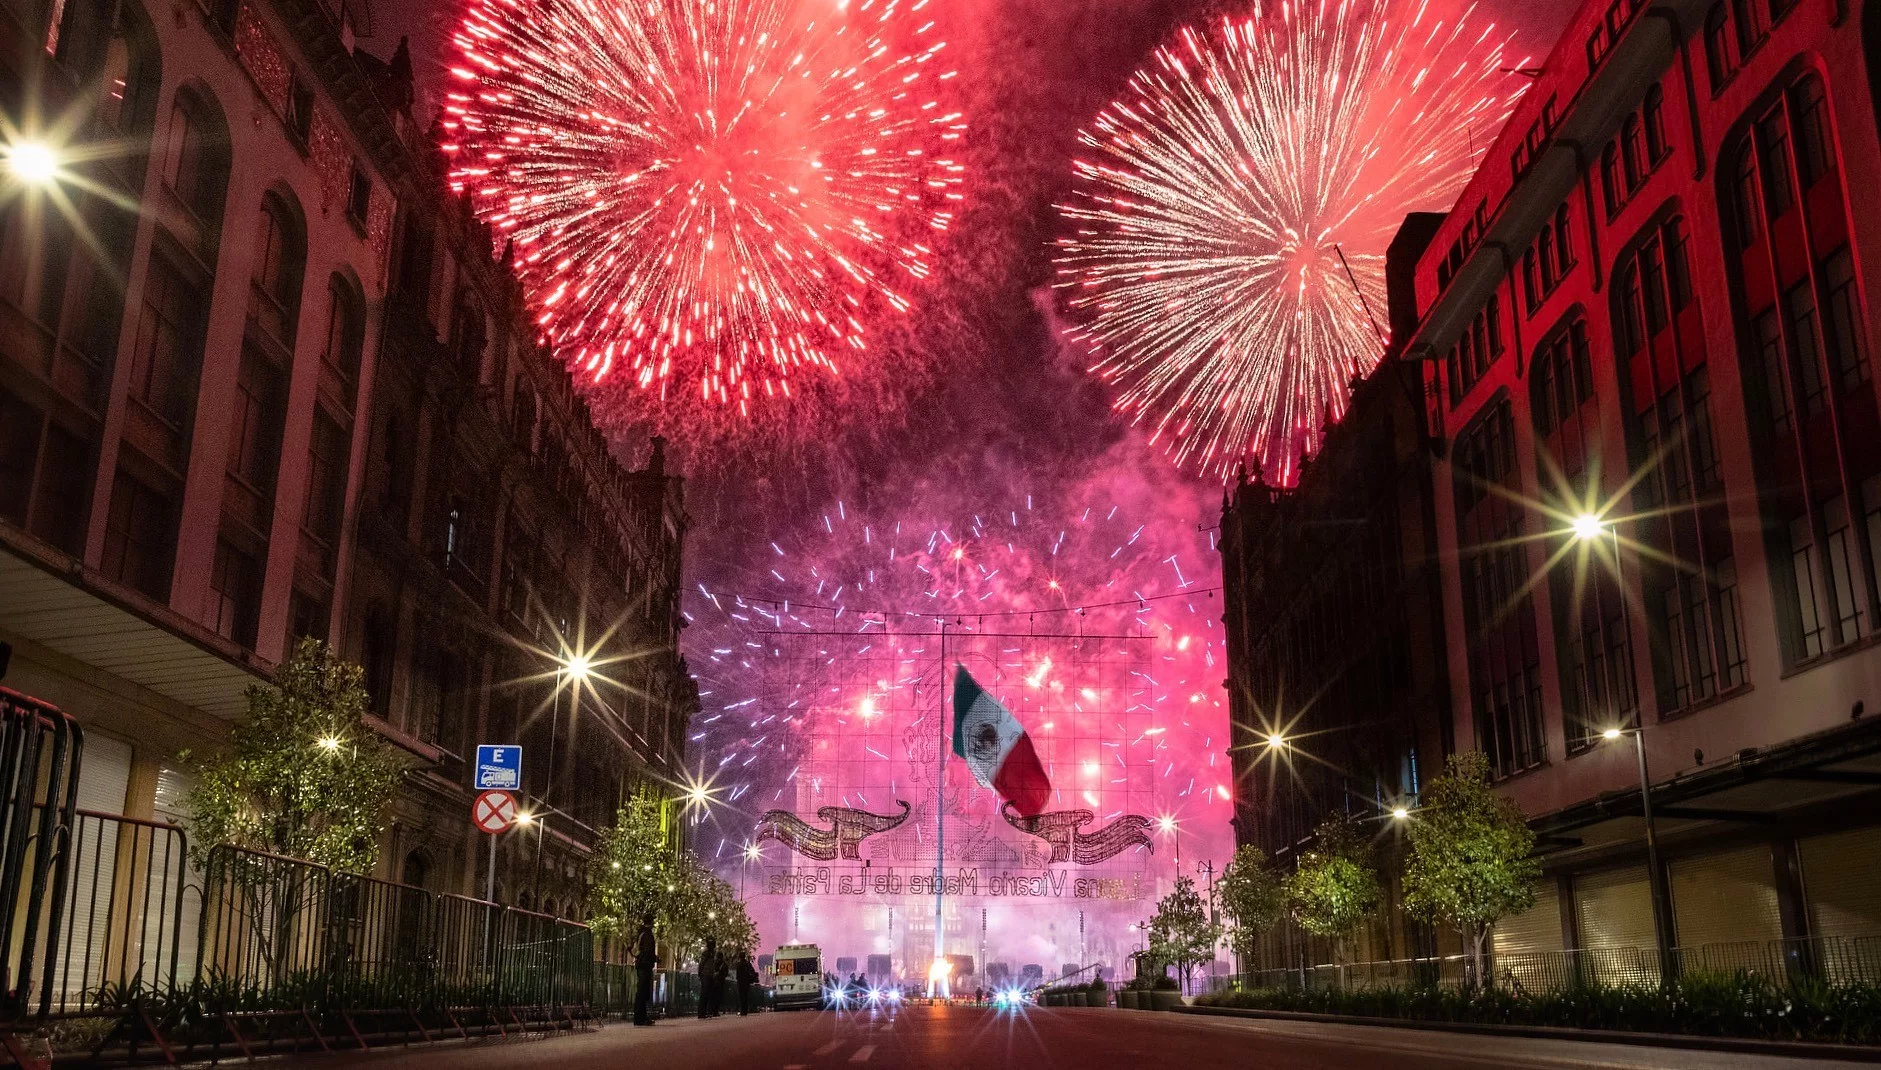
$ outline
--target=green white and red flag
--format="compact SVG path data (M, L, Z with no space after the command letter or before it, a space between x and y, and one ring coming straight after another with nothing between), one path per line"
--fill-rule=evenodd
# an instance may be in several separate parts
M1049 779L1025 730L1015 716L976 683L963 665L957 669L954 697L953 751L969 765L977 781L1006 799L1022 816L1035 816L1043 811L1052 793Z

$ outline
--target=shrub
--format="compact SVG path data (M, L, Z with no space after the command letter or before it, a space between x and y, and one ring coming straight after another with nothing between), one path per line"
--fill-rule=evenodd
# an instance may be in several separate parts
M1179 989L1179 984L1175 978L1166 974L1155 977L1152 984L1153 990L1164 991L1173 991Z
M1740 973L1690 973L1668 988L1646 985L1579 987L1522 996L1499 990L1471 992L1428 988L1388 988L1361 990L1266 988L1217 991L1198 998L1201 1005L1373 1017L1536 1026L1548 1026L1848 1043L1881 1042L1881 986L1866 984L1836 986L1815 980L1785 985L1758 974Z

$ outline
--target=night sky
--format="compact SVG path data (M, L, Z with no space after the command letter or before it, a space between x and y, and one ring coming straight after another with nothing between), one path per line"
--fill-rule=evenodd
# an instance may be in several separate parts
M1001 515L1016 502L1072 518L1092 503L1118 503L1135 516L1157 569L1167 553L1199 592L1216 586L1220 573L1210 533L1219 516L1221 486L1185 477L1111 411L1106 389L1087 373L1088 356L1064 342L1050 259L1077 129L1115 95L1147 54L1186 21L1240 9L1232 0L935 0L967 97L969 182L962 214L934 256L935 277L915 294L916 313L884 336L887 348L907 351L883 404L807 434L785 435L791 445L727 458L672 443L688 478L687 611L701 622L685 634L686 654L708 697L688 764L714 769L762 728L727 730L743 711L725 709L735 692L713 644L733 645L701 588L723 595L778 595L773 546L806 546L835 513L972 529L979 514ZM414 3L409 9L382 5L368 49L388 56L401 34L410 35L420 76L436 86L455 9L446 3L425 12ZM1571 5L1533 0L1500 0L1480 5L1470 19L1481 25L1500 7L1512 21L1519 49L1540 62ZM1192 664L1194 685L1208 688L1213 723L1198 725L1181 762L1199 769L1226 749L1227 726L1217 661ZM1066 572L1092 592L1142 582L1117 572L1103 548ZM1194 853L1225 860L1232 844L1225 805L1210 807ZM739 772L754 800L772 798L794 756ZM754 812L733 807L717 831L734 844L749 831ZM633 464L646 456L645 432L616 433L616 454ZM1185 611L1219 635L1218 603L1206 602Z

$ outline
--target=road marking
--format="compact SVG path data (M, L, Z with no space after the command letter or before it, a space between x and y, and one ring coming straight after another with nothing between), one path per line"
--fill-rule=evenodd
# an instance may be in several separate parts
M831 1042L813 1052L813 1056L818 1057L825 1056L833 1052L841 1046L843 1041L840 1039L831 1041Z
M871 1058L872 1054L875 1049L875 1045L864 1045L848 1060L852 1063L862 1063L866 1062Z

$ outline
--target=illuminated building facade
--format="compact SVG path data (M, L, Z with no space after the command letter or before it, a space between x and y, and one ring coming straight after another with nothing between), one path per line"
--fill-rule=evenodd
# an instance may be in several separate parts
M1440 586L1444 705L1390 705L1402 733L1488 754L1500 788L1523 806L1540 836L1547 874L1537 907L1497 928L1497 954L1656 945L1673 966L1729 966L1723 944L1777 950L1791 961L1830 962L1840 941L1881 932L1881 827L1874 824L1881 757L1881 435L1874 361L1881 214L1860 198L1881 164L1874 65L1881 60L1881 5L1834 0L1602 0L1584 4L1452 212L1436 227L1413 217L1394 252L1392 359L1372 382L1414 372L1421 381L1422 436L1391 459L1428 480ZM1238 739L1243 841L1271 844L1266 766ZM1230 572L1229 615L1271 623L1288 610ZM1648 872L1636 737L1648 762L1661 871ZM1352 467L1316 461L1286 498L1325 498ZM1237 693L1253 685L1245 655L1234 666ZM1342 729L1358 731L1368 718L1341 707ZM1316 551L1331 568L1351 555L1338 546ZM1424 559L1408 531L1396 559ZM1332 774L1294 761L1308 785ZM1385 419L1355 407L1353 421Z
M579 859L586 836L630 786L674 777L696 691L676 650L683 496L657 445L646 468L632 472L612 458L559 365L539 347L491 238L447 191L432 139L411 121L411 68L403 46L384 63L353 43L371 30L367 5L316 0L225 0L154 8L135 0L0 0L0 27L19 47L0 62L0 99L15 139L45 137L68 161L42 190L8 190L0 226L0 637L15 648L8 685L64 706L87 729L81 807L175 820L187 779L176 752L213 746L301 635L324 637L365 669L376 728L416 759L381 855L381 875L438 890L482 894L481 848L468 828L469 756L480 741L526 745L524 794L555 810L538 876L534 844L517 835L498 890L506 898L579 913ZM573 708L549 686L510 686L554 668L543 654L614 627L594 661L631 654Z

